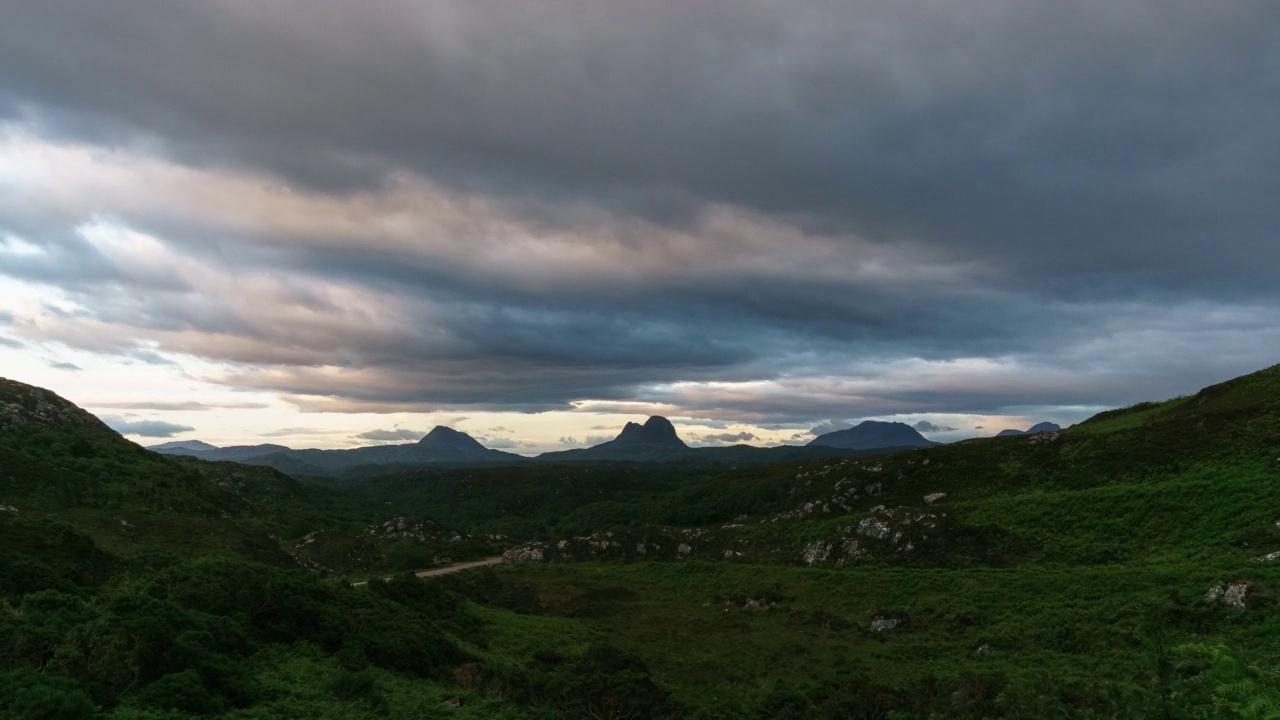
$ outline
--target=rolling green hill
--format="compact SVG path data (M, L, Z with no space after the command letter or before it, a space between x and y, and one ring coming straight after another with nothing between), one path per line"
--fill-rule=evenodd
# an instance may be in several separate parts
M47 391L0 381L0 636L0 713L7 717L212 717L1157 718L1267 717L1280 700L1280 365L1177 399L1106 412L1065 431L982 439L887 454L756 463L584 463L400 470L354 484L301 482L273 470L160 456L141 449ZM425 580L404 578L352 589L345 580L484 555L505 549L510 565Z

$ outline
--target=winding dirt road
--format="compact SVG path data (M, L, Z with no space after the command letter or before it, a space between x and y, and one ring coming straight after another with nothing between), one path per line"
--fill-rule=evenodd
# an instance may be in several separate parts
M456 564L445 567L435 568L418 571L414 573L416 577L429 577L450 574L479 567L489 566L502 563L503 559L500 555L480 560ZM367 581L351 583L355 586L367 585ZM389 580L391 576L387 576L384 580Z

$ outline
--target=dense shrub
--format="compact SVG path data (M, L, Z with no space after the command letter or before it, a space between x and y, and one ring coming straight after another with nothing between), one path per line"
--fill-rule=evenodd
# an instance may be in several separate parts
M361 669L368 664L421 676L445 675L463 656L438 623L459 611L456 599L419 581L403 579L361 590L302 571L287 571L229 558L210 558L173 564L144 579L109 590L92 599L51 589L27 594L13 613L0 615L0 637L9 640L1 658L12 668L0 702L21 703L66 690L68 713L87 702L109 707L124 700L139 706L207 715L253 704L261 692L247 659L265 645L311 642L323 651L342 649L343 672L333 680L335 694L381 704L370 674ZM14 689L37 668L48 681L18 695Z
M86 720L94 716L96 708L92 701L75 682L69 679L23 667L18 669L0 673L0 716L10 720Z

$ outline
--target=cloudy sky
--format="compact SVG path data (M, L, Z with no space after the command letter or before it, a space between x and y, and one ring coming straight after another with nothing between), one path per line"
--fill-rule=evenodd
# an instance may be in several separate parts
M535 3L115 0L109 3L0 1L0 375L54 389L144 443L159 437L331 447L410 440L436 424L454 425L493 446L529 453L593 443L646 414L668 414L685 437L706 444L803 442L812 431L872 418L934 423L930 437L946 441L1044 420L1073 423L1102 408L1173 396L1280 361L1280 3L1260 2L902 0L830 3L550 0Z

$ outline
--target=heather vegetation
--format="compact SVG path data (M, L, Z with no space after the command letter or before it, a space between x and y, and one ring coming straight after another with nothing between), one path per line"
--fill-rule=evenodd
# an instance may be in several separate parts
M360 717L559 718L1268 718L1280 707L1280 568L1280 368L1273 368L1182 398L1109 412L1065 431L980 440L872 456L808 459L771 465L722 463L574 463L482 468L412 468L345 482L290 477L271 469L155 455L125 441L52 397L0 382L0 716L17 718ZM514 563L421 580L403 572L505 552Z

